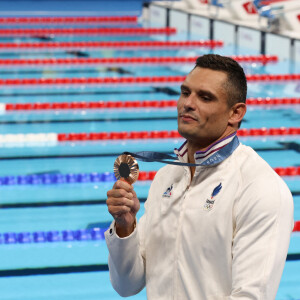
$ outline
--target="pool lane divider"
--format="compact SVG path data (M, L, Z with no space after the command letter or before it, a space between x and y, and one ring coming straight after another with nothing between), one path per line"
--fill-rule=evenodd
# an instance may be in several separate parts
M86 25L94 24L98 24L105 23L103 24L116 23L137 23L139 17L135 16L69 16L71 17L65 16L67 17L0 17L0 25L42 25L40 24L47 25L45 24L51 25L56 24L56 25L77 24L88 24Z
M107 172L100 173L96 172L90 173L69 173L65 174L59 173L54 174L52 173L37 174L23 175L16 175L0 176L0 186L32 185L48 185L71 184L98 183L105 182L112 182L116 181L114 174L115 173ZM291 167L277 167L273 169L278 175L283 177L288 176L300 176L300 167L289 166ZM140 171L138 179L140 181L152 181L155 176L157 171Z
M0 233L0 244L15 244L42 243L65 242L83 242L90 241L105 240L104 232L109 228L110 224L109 223L104 226L100 228L96 227L91 229L65 230L40 231L30 232L12 232ZM300 221L296 221L294 224L293 232L300 232Z
M83 50L106 49L118 49L119 51L123 50L136 49L148 49L152 50L155 49L159 50L166 49L176 49L189 48L187 49L202 47L209 48L222 47L224 42L217 40L203 40L201 41L119 41L121 42L114 41L110 42L98 41L65 42L31 42L13 43L15 42L0 43L0 51L38 51L49 50L53 51L58 50L64 50L68 51L73 50Z
M75 230L47 231L25 232L12 232L0 233L0 244L13 244L36 243L44 243L63 242L86 241L104 240L104 232L108 229L109 225L108 224L102 228L82 229Z
M110 132L91 132L87 133L83 132L79 133L39 133L17 134L0 134L0 146L2 143L6 147L12 147L16 146L19 147L26 146L27 143L29 147L37 146L44 146L46 142L47 144L55 146L59 143L97 141L135 140L156 139L175 139L182 138L177 130L166 131L168 130L158 131L152 131ZM278 128L252 128L248 129L244 128L237 131L237 135L241 137L247 137L288 136L293 136L300 135L300 127L292 127L288 128L284 127Z
M96 133L98 132L84 133L57 133L57 141L60 142L72 141L101 140L125 140L148 139L163 139L178 138L182 138L177 130L173 130L169 131L164 130L162 131L142 131L120 132L109 132L111 133L104 132ZM295 127L289 128L281 127L279 128L263 128L239 129L236 134L243 137L250 136L271 136L300 135L300 127Z
M0 29L0 37L19 37L42 36L82 36L80 35L89 36L136 36L159 35L171 35L176 34L176 28L167 27L155 28L126 28L123 27L119 28L22 28L4 29Z
M84 101L78 102L48 102L42 103L38 102L32 103L18 103L14 104L12 103L0 104L0 112L21 111L42 110L64 110L99 109L131 109L135 108L139 109L143 108L147 109L152 108L172 108L177 106L177 100L155 100L133 101L106 101L108 102L100 101L88 102ZM266 105L270 106L281 105L295 105L300 104L300 98L250 98L246 100L246 104L253 106Z
M160 65L165 64L184 64L189 63L194 64L197 58L198 57L171 57L168 56L164 57L135 57L129 58L125 57L115 58L68 58L24 59L0 59L0 67L35 67L39 66L46 67L69 66L75 67L82 66L82 67L104 65L131 65L151 65L156 64ZM229 56L238 62L249 63L258 63L265 64L278 61L278 57L270 55L248 55L244 56L241 55L237 56Z
M72 86L96 86L107 85L111 86L118 85L125 85L125 86L134 84L147 85L155 85L157 84L162 85L168 83L168 84L172 83L176 84L181 83L185 80L186 76L139 76L137 77L114 77L70 78L36 78L14 79L0 79L0 86L17 88L18 87L27 87L36 86L40 87L59 86L71 87ZM252 75L247 75L247 82L270 82L275 81L275 82L298 81L300 80L300 74L278 74L274 75L264 74L256 74Z

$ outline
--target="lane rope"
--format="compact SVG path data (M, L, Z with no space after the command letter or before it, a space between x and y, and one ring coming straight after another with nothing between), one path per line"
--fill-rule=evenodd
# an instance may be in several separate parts
M68 17L0 17L0 24L6 25L10 24L17 25L26 25L26 24L30 25L37 24L37 25L44 24L59 24L63 25L68 24L80 24L85 23L89 24L108 23L137 23L139 17L135 16L86 16L88 17L82 16L72 16Z
M200 47L207 47L209 48L222 47L224 42L215 40L204 40L202 41L131 41L109 42L93 41L71 42L29 42L15 43L11 42L5 43L0 43L0 51L15 51L13 50L22 51L31 51L38 50L38 51L50 49L52 50L75 50L98 49L114 49L116 48L120 50L131 49L159 49L157 50L166 49L195 48Z
M68 58L34 59L0 59L0 66L5 67L10 67L17 66L15 67L42 66L56 66L68 66L77 67L81 66L86 67L86 66L103 65L122 65L147 64L151 65L156 64L178 64L189 63L194 64L197 58L198 57L170 57L135 57L129 58L125 57L113 58ZM239 62L250 63L256 62L257 63L265 64L278 61L278 56L262 55L258 55L256 56L229 56Z
M68 173L64 174L58 173L50 173L23 175L16 175L0 176L0 186L25 185L47 185L70 184L99 183L104 182L111 182L116 181L115 173L107 172L100 173L96 172L89 173ZM297 167L293 166L288 167L277 167L272 169L279 175L283 177L288 176L300 176L300 166ZM140 181L152 181L156 175L157 171L140 171L138 179Z
M65 242L83 242L90 241L105 240L104 232L109 228L110 224L108 221L107 224L101 224L101 227L95 227L90 229L64 230L37 231L33 232L12 232L0 233L0 244L14 244L37 243L42 243ZM300 232L300 221L295 221L294 225L293 232Z
M143 85L153 84L176 83L184 81L186 76L145 76L141 77L139 76L137 77L123 77L119 78L115 77L108 77L74 78L35 78L13 79L0 79L0 86L31 86L35 85L40 86L49 86L53 85L55 86L60 85L64 86L83 85L117 85L122 84L126 85L135 84L145 84ZM300 74L278 74L274 75L264 74L256 74L252 75L247 75L247 82L264 82L279 81L283 82L290 81L296 81L300 80Z
M38 231L32 232L12 232L0 233L0 244L15 244L42 243L65 242L83 242L90 241L105 240L104 232L109 228L110 224L108 221L107 224L104 224L100 227L96 227L91 229L63 230ZM293 232L300 232L300 221L295 221L294 226Z
M164 27L160 28L42 28L34 29L30 28L14 29L0 29L0 37L17 37L40 36L70 36L74 35L79 36L83 35L86 36L104 36L102 35L113 36L119 35L126 36L134 36L157 35L171 35L176 34L176 28Z
M90 132L88 133L84 132L80 133L39 133L17 134L0 134L0 146L11 147L34 146L32 145L40 146L44 146L45 143L55 146L57 143L68 142L102 141L115 140L121 140L160 139L174 139L182 138L176 129L170 131L164 130L162 131L142 131L120 132ZM261 136L265 137L270 136L294 136L300 134L300 127L293 127L289 128L283 127L278 128L252 128L248 129L244 128L237 131L237 135L241 137L257 137Z
M42 243L65 242L86 241L105 240L104 232L108 229L109 225L108 223L107 227L101 228L84 229L72 230L57 230L47 231L25 232L12 232L0 233L0 244L13 244L36 243Z
M132 101L94 101L86 102L88 101L74 102L48 102L42 103L38 102L28 103L12 103L0 104L0 112L21 111L35 111L39 110L43 111L54 110L63 110L102 109L130 109L135 108L139 109L146 108L146 109L153 108L161 109L162 108L171 108L177 106L177 100L154 100ZM268 105L266 106L287 105L295 105L300 104L300 98L250 98L246 100L246 105L257 106L261 106Z

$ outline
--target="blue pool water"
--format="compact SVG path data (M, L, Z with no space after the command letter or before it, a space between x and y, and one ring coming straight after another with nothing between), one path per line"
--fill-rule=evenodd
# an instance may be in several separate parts
M107 269L107 250L103 240L46 243L0 244L0 255L2 262L0 268L0 279L1 299L19 300L49 299L53 300L70 299L86 300L99 299L108 300L121 298L112 290ZM43 185L1 185L0 234L11 232L27 232L86 229L101 224L106 226L112 219L105 206L106 191L111 188L113 181L102 182L67 183ZM154 140L76 142L33 144L0 144L0 176L12 176L47 173L74 173L111 172L115 158L124 151L137 151L148 150L172 153L173 148L181 145L183 139L172 139L166 140L152 139ZM101 110L7 112L0 115L0 134L57 133L171 130L177 129L175 108L157 109ZM35 87L29 88L11 87L0 90L0 103L97 101L171 100L179 98L179 84L162 86L158 85L134 86L90 87L84 86L69 88L61 87L49 88ZM187 75L193 65L177 66L137 66L74 68L16 68L6 69L0 74L0 78L29 78L159 76ZM299 136L268 136L266 137L242 137L241 142L252 147L273 167L300 166ZM300 105L278 106L250 106L243 123L243 128L276 127L299 127ZM300 97L300 82L249 83L248 97ZM117 50L85 51L88 56L95 57L195 56L205 53L204 49L190 50L121 51ZM276 300L300 299L299 259L287 261ZM257 64L243 64L247 74L268 73L272 74L300 72L299 65L288 62L279 62L264 66ZM53 53L49 52L39 53L0 53L0 58L25 58L74 57L74 55L62 51ZM300 221L300 177L283 177L293 194L295 207L294 219ZM135 190L142 202L138 218L143 214L145 201L151 181L137 182ZM293 233L288 255L300 254L300 233ZM162 165L158 163L148 163L140 162L140 168L144 171L157 171ZM221 49L215 49L216 53L231 55L235 54L231 48L226 46ZM129 299L146 299L145 291ZM91 40L91 37L72 37L72 41ZM142 40L138 37L114 38L114 40ZM37 41L37 39L23 38L18 41ZM71 39L59 37L54 41L65 41ZM16 41L16 39L0 39L0 42ZM151 36L142 39L151 41Z

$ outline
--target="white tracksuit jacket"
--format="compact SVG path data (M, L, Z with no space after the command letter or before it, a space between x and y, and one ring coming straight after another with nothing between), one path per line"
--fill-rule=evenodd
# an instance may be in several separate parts
M293 202L291 194L285 183L257 153L249 147L239 144L237 137L231 136L211 146L206 152L195 153L196 163L203 164L197 167L192 182L189 167L168 165L159 170L151 186L145 206L145 213L132 234L125 238L120 238L116 235L113 222L105 235L109 253L109 268L112 285L121 296L128 296L138 293L146 284L148 300L222 300L247 299L274 300L284 266L289 244L290 236L293 226ZM186 143L180 149L175 151L181 161L187 162L187 148Z

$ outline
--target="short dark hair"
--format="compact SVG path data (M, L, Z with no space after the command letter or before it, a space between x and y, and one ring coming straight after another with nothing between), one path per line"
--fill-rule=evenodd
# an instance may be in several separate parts
M225 88L227 95L227 100L229 107L233 106L235 104L240 102L245 103L247 95L247 82L245 74L243 68L233 59L228 57L215 54L207 54L197 58L195 67L205 68L218 71L221 71L227 74L227 81L224 88Z

